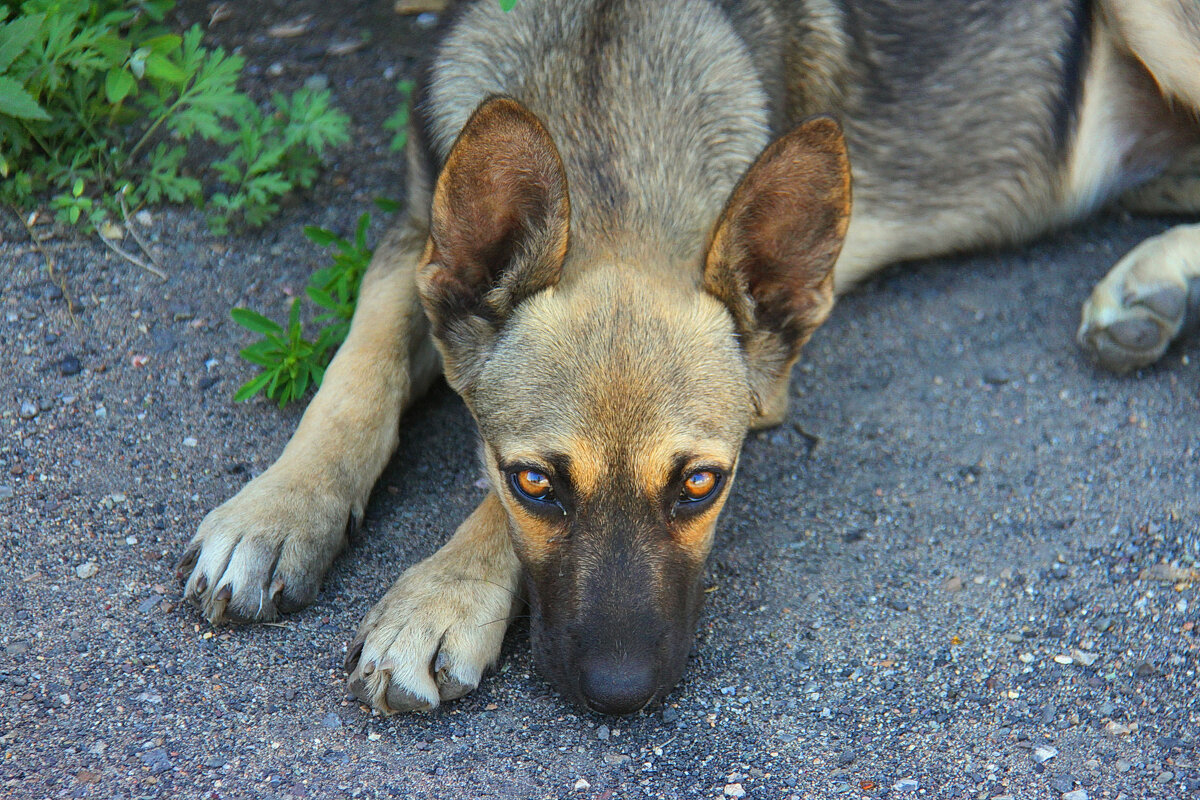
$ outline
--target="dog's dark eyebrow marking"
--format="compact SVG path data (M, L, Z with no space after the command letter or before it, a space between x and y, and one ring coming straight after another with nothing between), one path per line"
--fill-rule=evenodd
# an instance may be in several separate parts
M571 465L570 457L564 453L551 453L545 455L544 458L553 470L556 476L568 486L572 484Z

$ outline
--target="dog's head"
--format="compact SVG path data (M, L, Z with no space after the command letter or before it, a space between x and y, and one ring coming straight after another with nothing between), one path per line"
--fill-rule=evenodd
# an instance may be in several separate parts
M418 284L451 385L462 394L480 426L487 470L509 516L512 540L525 572L536 661L562 693L602 713L631 713L668 692L682 674L702 600L702 576L717 518L730 490L743 438L752 422L782 413L788 374L800 347L832 307L832 266L848 220L848 170L840 129L829 119L815 119L770 145L744 176L721 213L704 258L670 271L648 264L624 264L604 253L576 252L569 245L570 213L566 176L556 148L536 116L511 99L497 97L481 105L462 131L437 182L432 207L431 236Z

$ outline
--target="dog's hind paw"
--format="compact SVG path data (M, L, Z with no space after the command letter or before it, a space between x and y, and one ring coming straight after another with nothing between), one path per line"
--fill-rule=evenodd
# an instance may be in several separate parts
M353 512L345 502L268 470L204 518L178 564L178 576L186 579L184 595L211 623L266 621L307 606L314 600L329 564L346 543L348 529L362 516Z
M1189 317L1196 317L1200 302L1200 224L1177 227L1141 243L1123 258L1095 288L1083 307L1081 323L1077 336L1078 343L1102 366L1115 372L1125 372L1151 364L1161 357L1173 339L1179 335Z
M496 662L516 596L516 580L509 574L475 575L440 552L406 571L364 619L346 655L349 690L364 703L386 714L390 713L433 710L443 701L454 700L477 688L484 670Z

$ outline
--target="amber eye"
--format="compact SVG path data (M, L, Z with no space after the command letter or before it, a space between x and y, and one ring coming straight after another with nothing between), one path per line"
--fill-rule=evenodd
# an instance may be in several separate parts
M544 474L532 469L525 469L513 473L512 482L515 489L527 499L542 502L551 502L554 498L553 489L549 478Z
M710 470L697 470L686 477L683 487L681 501L690 503L699 502L708 498L714 493L720 482L719 474Z

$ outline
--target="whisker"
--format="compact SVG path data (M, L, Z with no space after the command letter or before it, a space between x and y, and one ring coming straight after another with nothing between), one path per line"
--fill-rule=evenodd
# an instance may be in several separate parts
M508 587L491 580L485 578L471 577L461 578L459 580L466 580L477 581L487 583L502 589L504 590L517 599L521 599L518 593Z
M517 619L530 618L530 614L522 614L509 617L505 617L479 624L478 627L482 627L500 622L511 622Z

